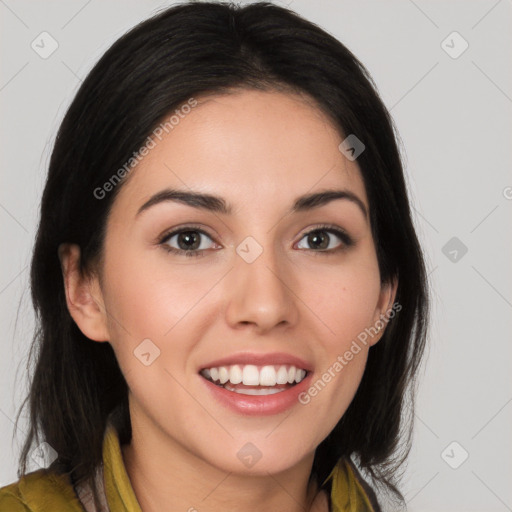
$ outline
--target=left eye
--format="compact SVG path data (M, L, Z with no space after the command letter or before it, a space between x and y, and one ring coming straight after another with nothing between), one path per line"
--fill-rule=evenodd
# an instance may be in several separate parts
M332 250L344 245L349 247L352 243L347 234L339 230L331 228L328 229L324 228L318 228L305 234L302 240L306 239L306 243L310 245L310 247L302 247L298 245L299 248L306 249L317 249L320 251L327 251ZM342 242L333 246L333 236Z

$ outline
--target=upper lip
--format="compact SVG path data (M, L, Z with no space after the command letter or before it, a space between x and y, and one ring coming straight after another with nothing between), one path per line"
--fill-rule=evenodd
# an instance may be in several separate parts
M251 364L256 366L275 365L291 365L307 371L312 371L312 365L301 358L293 355L281 352L271 353L254 353L244 352L242 353L234 354L211 362L200 367L199 371L208 368L217 368L223 366L229 366L238 364L245 365Z

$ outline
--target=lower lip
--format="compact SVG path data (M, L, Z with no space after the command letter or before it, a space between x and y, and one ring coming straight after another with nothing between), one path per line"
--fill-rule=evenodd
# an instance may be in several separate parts
M215 384L199 375L200 379L204 382L208 390L218 402L236 412L240 414L251 416L258 416L271 415L281 413L300 403L297 397L308 388L311 377L311 371L301 382L285 390L278 393L266 395L246 395L230 391L222 387Z

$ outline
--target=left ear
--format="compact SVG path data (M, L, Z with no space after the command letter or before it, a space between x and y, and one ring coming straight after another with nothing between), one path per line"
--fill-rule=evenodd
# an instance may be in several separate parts
M400 310L394 305L398 284L398 278L394 277L389 281L381 284L381 290L374 316L374 321L371 329L372 335L370 341L371 346L375 345L382 337L389 321L395 314L395 310Z

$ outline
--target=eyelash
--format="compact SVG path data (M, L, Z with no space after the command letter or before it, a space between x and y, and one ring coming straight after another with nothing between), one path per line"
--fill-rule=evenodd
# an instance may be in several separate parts
M342 244L337 248L325 250L306 249L316 255L319 253L323 255L329 256L344 250L354 245L354 242L350 236L344 231L339 228L329 225L321 225L305 233L304 233L300 240L312 233L324 231L335 235L341 240ZM187 257L200 257L205 256L205 249L199 250L183 250L170 247L167 243L172 237L188 231L197 232L212 239L210 235L198 226L190 225L165 234L158 243L168 252Z

